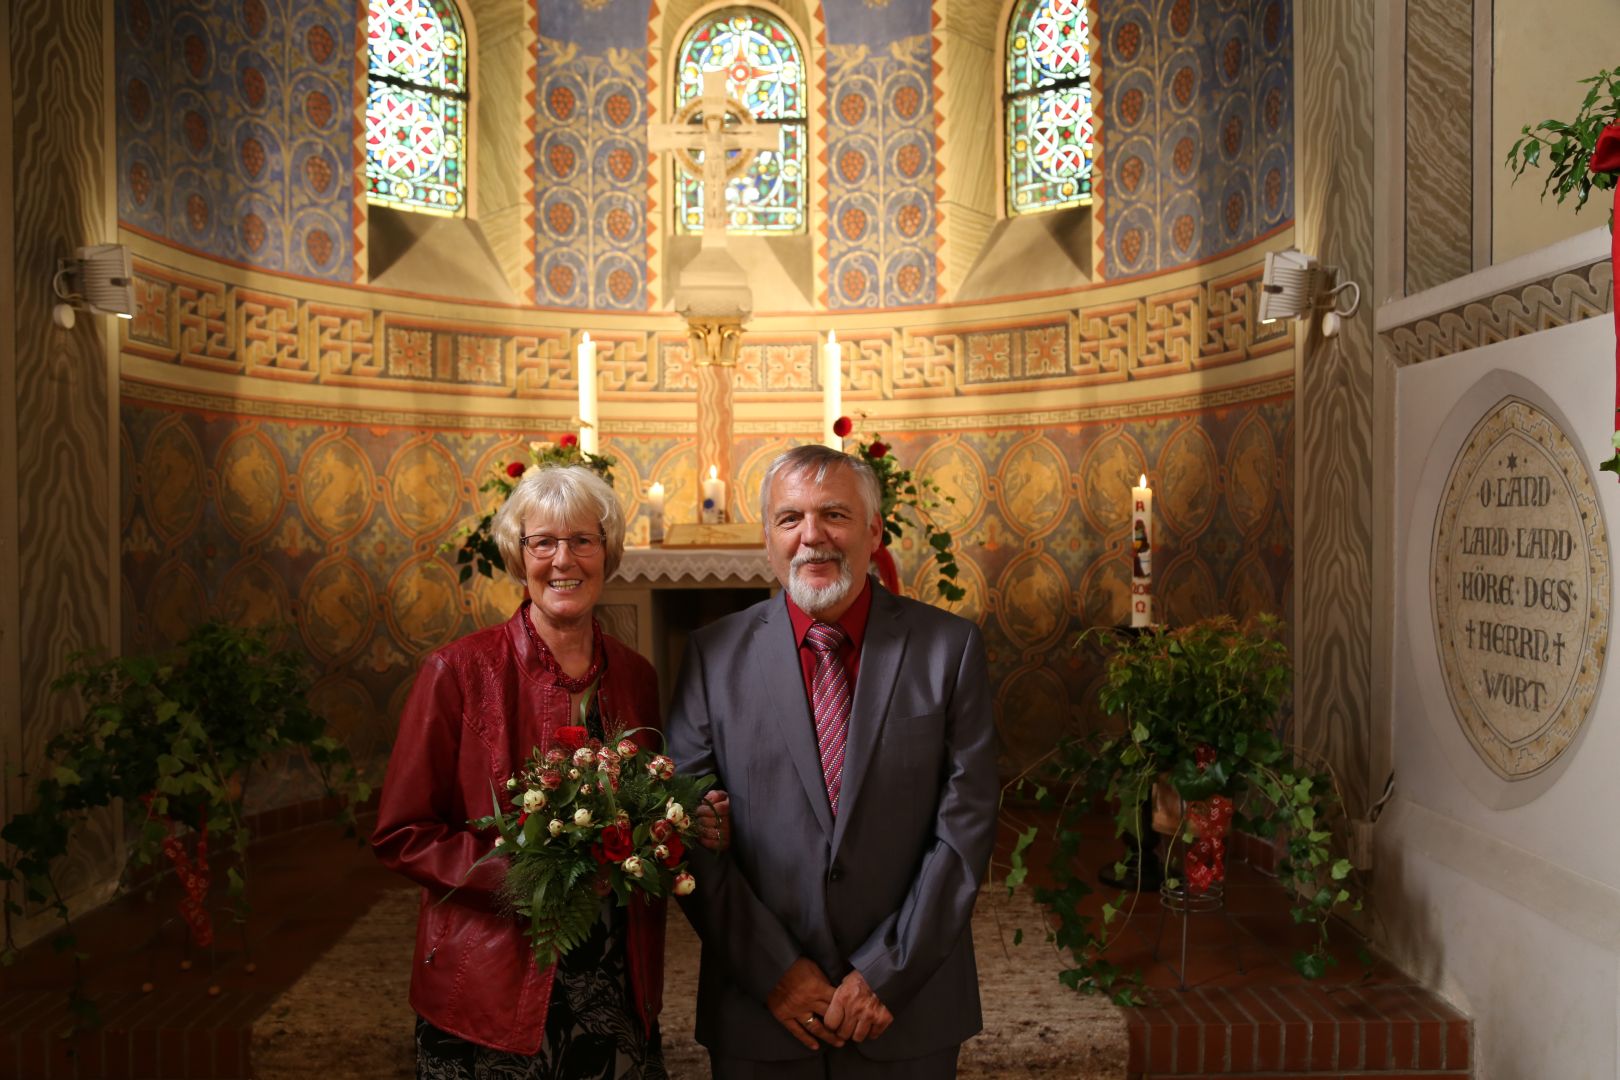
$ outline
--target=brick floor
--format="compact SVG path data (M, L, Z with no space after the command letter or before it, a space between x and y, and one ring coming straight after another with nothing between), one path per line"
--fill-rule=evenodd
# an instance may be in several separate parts
M318 818L320 807L286 810L260 828L296 828L256 843L249 866L251 914L244 934L216 913L216 945L192 951L174 914L179 891L168 877L148 882L149 893L126 895L78 921L80 948L89 953L87 987L101 1014L102 1026L69 1042L66 997L71 965L41 941L26 951L20 965L0 972L0 1080L130 1080L251 1077L251 1025L395 880L365 849L330 825L298 825ZM1339 962L1323 980L1307 981L1292 970L1288 956L1308 941L1291 922L1283 889L1247 862L1229 862L1226 915L1198 915L1189 920L1185 991L1167 964L1153 957L1155 940L1179 960L1180 916L1161 915L1156 894L1139 896L1113 950L1114 962L1143 970L1147 1001L1127 1010L1130 1079L1319 1080L1358 1077L1464 1080L1471 1075L1471 1025L1466 1018L1385 962L1357 960L1359 942L1342 926L1333 951ZM1118 848L1104 830L1083 848L1099 867L1112 863ZM1266 860L1265 843L1233 844ZM1106 889L1090 898L1097 906L1116 895Z

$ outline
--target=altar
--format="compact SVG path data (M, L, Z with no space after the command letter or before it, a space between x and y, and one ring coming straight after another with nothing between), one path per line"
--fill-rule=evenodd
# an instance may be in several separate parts
M605 631L632 645L652 663L658 673L661 704L666 712L689 634L705 625L771 595L778 587L763 548L675 548L626 546L618 571L607 583L596 611Z

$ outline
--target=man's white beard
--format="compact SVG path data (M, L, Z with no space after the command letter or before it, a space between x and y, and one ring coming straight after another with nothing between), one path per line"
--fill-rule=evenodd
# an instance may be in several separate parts
M838 605L848 594L853 584L853 576L846 559L837 549L802 546L791 562L787 586L788 593L795 605L808 614L814 615ZM836 562L839 572L837 580L824 586L815 586L799 577L798 571L801 566L813 562Z

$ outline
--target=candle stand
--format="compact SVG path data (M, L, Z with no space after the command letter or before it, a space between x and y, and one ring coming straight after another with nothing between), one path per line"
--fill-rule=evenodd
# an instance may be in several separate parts
M1179 966L1166 959L1165 963L1177 977L1180 991L1188 990L1186 977L1189 928L1193 915L1219 914L1225 921L1235 964L1240 973L1245 972L1238 940L1238 930L1224 902L1224 882L1216 882L1200 893L1193 893L1187 888L1184 877L1181 885L1173 886L1166 882L1160 884L1160 916L1153 954L1155 960L1160 960L1160 948L1167 914L1172 911L1181 914L1180 953Z

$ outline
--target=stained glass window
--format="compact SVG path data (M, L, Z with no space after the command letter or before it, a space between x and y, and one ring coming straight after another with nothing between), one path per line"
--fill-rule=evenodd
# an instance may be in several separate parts
M465 210L468 96L466 42L460 17L453 0L369 0L368 38L369 74L366 126L368 201L429 213L460 214Z
M1093 131L1087 0L1021 0L1014 10L1007 38L1005 103L1008 213L1025 213L1088 204L1091 200L1091 173L1093 161Z
M728 97L740 103L757 122L774 127L778 135L777 148L759 150L751 163L727 182L728 231L740 234L792 234L806 231L806 137L805 70L802 50L791 32L776 18L760 10L735 8L718 11L696 23L679 48L676 63L676 115L685 122L700 123L703 71L725 70ZM700 232L703 227L703 199L700 179L679 168L676 175L677 228L684 233ZM691 160L701 165L702 151L692 151Z

